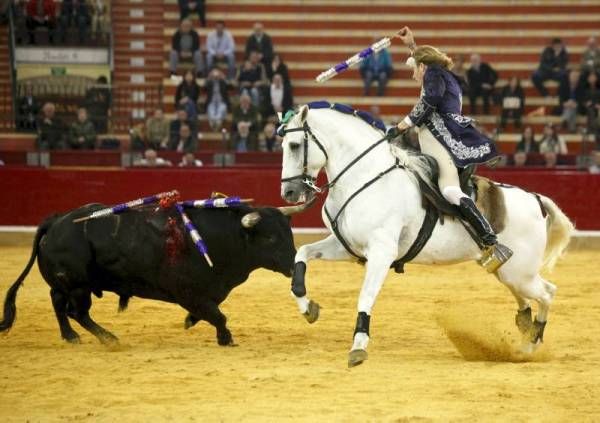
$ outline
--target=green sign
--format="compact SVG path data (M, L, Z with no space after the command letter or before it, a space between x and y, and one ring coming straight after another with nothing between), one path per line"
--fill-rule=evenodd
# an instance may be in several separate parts
M52 67L51 70L51 75L56 76L66 75L66 68L64 67Z

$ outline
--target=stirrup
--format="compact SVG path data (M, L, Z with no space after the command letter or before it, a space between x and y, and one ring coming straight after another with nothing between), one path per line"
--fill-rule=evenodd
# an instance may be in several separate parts
M502 265L508 261L513 254L512 250L504 245L498 243L491 246L485 247L482 251L482 257L478 261L479 264L486 269L488 273L493 273L497 271Z

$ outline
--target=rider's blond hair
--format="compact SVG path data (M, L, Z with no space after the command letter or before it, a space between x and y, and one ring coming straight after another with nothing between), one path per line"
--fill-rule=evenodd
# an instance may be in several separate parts
M442 52L438 49L432 46L427 45L423 45L416 48L413 53L413 57L417 65L421 63L427 66L432 65L438 65L449 70L453 67L453 62L451 58Z

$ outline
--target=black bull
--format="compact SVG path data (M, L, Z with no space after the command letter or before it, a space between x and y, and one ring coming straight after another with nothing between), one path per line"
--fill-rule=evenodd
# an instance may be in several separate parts
M10 329L16 317L15 295L37 258L40 272L51 288L50 295L63 339L75 343L79 342L79 336L70 325L69 318L73 319L103 342L113 342L118 339L91 319L89 312L92 302L91 293L101 298L103 291L113 292L120 296L120 307L125 308L129 297L134 296L180 304L189 313L185 323L186 329L202 319L216 328L218 344L223 345L233 344L232 336L226 325L226 318L219 309L219 304L224 301L232 289L245 281L253 270L262 267L290 276L294 262L295 250L288 214L299 211L298 206L283 208L253 208L246 206L222 209L189 209L187 213L207 244L214 267L210 267L195 247L175 210L159 211L145 209L79 223L72 221L106 207L98 204L85 206L65 214L53 216L40 225L35 236L31 258L23 272L7 292L0 332Z

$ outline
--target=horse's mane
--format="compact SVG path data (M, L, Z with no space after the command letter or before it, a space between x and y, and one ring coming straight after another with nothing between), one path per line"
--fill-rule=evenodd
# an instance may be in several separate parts
M432 181L433 173L430 164L424 155L419 152L404 148L397 144L394 144L393 152L389 152L399 160L400 164L404 166L413 172L418 174L428 185L434 186ZM370 113L353 108L349 105L336 103L332 103L322 100L308 103L306 105L310 109L332 109L337 111L357 118L365 124L374 129L380 132L383 136L386 131L386 127L382 120L374 117ZM417 182L414 174L408 173Z

